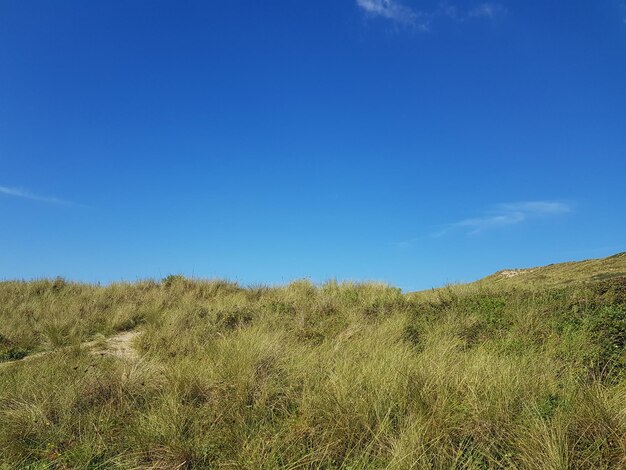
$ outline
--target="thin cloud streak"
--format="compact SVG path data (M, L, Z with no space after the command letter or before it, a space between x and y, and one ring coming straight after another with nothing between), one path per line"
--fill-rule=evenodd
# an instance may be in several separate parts
M13 188L4 186L0 186L0 194L25 199L41 202L69 206L78 206L78 204L68 201L54 197L47 197L36 195L28 191L24 190L20 188Z
M410 8L406 7L394 0L357 0L357 5L370 14L374 16L379 16L402 23L412 23L418 15Z
M471 17L478 17L493 18L504 13L506 11L502 5L495 3L482 3L469 11L468 16Z
M467 235L476 235L488 230L496 229L508 226L520 224L529 220L548 217L571 212L573 208L569 205L558 201L528 201L524 202L497 204L484 215L479 217L465 219L448 225L442 230L431 235L434 237L440 237L455 231L465 231Z
M437 8L430 10L416 10L403 4L396 0L356 0L356 4L370 16L375 17L380 17L407 26L415 27L421 31L425 32L430 31L431 23L438 18L445 18L453 21L462 22L473 19L485 18L486 19L493 19L505 13L506 9L500 4L491 2L479 4L465 11L454 5L451 5L446 2L441 3Z

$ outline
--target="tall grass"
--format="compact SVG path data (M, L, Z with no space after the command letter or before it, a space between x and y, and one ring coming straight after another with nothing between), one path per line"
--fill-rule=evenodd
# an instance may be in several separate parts
M0 282L0 356L7 364L0 363L0 461L5 468L382 468L405 469L456 468L626 468L626 358L626 278L536 292L461 286L413 296L384 285L329 282L319 287L303 280L278 288L243 288L225 281L194 281L173 275L160 282L150 281L101 287L58 281ZM140 358L96 357L76 345L100 335L107 336L130 329L142 331L136 345ZM51 351L30 361L6 362L39 351Z

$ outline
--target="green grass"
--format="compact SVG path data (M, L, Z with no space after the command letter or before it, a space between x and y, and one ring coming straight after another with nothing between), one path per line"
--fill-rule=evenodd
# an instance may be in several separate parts
M346 469L515 468L527 469L622 468L626 467L626 278L614 278L533 290L495 284L456 286L411 296L385 285L295 282L283 287L241 287L225 281L194 281L174 275L162 280L99 287L56 280L0 283L0 362L41 351L52 351L35 359L0 365L0 468L92 468L109 469L162 468L342 468ZM137 343L140 360L94 356L76 344L130 329L142 331Z
M541 267L518 270L519 274L512 276L506 276L507 270L500 271L477 282L477 284L485 286L514 287L529 289L564 286L622 277L626 277L626 251L606 258L553 264Z

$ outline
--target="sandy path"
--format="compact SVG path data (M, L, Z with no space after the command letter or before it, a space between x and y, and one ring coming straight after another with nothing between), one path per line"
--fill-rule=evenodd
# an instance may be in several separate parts
M137 331L126 331L101 340L95 340L81 343L79 347L89 349L92 354L102 356L112 356L124 359L133 360L138 358L138 354L133 345L134 340L141 334ZM34 360L56 352L69 349L76 346L66 346L66 347L35 353L18 360L8 361L0 363L0 368L15 364Z

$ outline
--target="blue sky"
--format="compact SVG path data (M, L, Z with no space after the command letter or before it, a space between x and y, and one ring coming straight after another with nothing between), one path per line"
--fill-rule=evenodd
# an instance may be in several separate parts
M384 281L409 290L473 280L496 270L610 255L626 248L626 1L465 1L369 0L267 1L43 1L3 0L0 11L0 278L11 279L61 275L74 280L106 282L164 276L170 273L227 278L247 284L287 282L297 278Z

